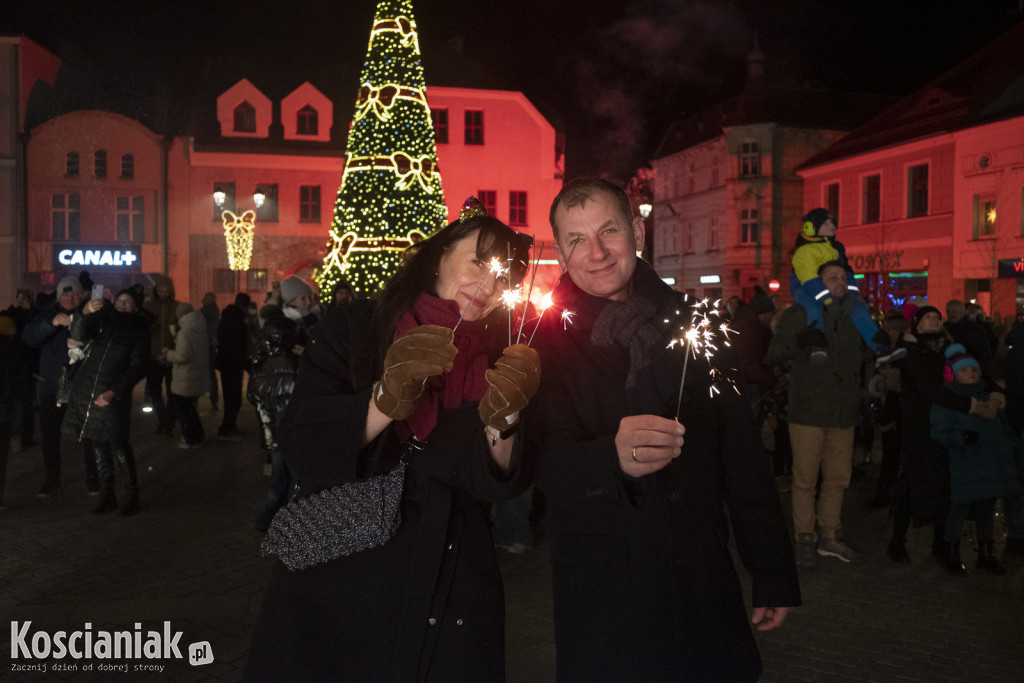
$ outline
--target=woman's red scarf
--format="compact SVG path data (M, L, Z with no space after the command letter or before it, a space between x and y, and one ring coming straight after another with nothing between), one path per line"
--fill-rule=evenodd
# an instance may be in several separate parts
M454 359L452 371L430 378L416 410L405 422L409 430L418 440L424 440L434 427L441 410L460 407L465 401L480 401L487 387L484 374L488 366L489 333L485 322L462 320L454 334L454 343L458 351ZM398 320L395 330L395 339L418 325L435 325L451 329L455 326L461 313L455 301L440 299L424 292L416 301L411 310L405 312Z

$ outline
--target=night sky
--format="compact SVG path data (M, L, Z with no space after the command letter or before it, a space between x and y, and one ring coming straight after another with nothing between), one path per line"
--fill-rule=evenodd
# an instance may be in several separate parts
M778 83L904 96L985 44L1018 20L1020 0L529 0L473 3L462 0L413 0L428 83L523 90L567 137L567 176L597 172L622 182L647 161L673 118L735 94L743 83L746 54L756 37L766 56L766 75ZM219 56L360 64L365 54L375 4L374 0L5 0L0 16L0 33L25 34L73 63L126 85L150 83L155 75L185 88L206 60ZM462 68L474 74L472 83L457 83Z

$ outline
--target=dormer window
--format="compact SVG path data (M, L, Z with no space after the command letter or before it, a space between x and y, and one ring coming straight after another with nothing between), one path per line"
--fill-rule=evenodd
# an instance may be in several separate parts
M234 125L233 130L236 132L251 133L255 133L256 129L256 111L254 106L246 100L234 108Z
M296 119L296 133L299 135L308 135L312 136L318 134L318 120L319 118L317 110L307 105L297 112Z

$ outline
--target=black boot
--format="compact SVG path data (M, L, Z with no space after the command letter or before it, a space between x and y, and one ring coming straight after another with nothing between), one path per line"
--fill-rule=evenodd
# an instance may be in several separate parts
M94 445L97 475L100 489L100 502L92 512L98 514L107 513L117 508L117 501L114 489L114 478L112 456L109 444L98 444Z
M120 513L125 516L131 516L137 514L140 509L137 473L133 453L130 446L127 445L115 448L113 454L126 489L127 499Z
M906 549L906 536L900 537L894 533L888 546L887 553L891 560L898 563L910 564L910 557Z
M944 562L945 567L948 573L955 576L967 576L968 572L961 559L960 554L960 542L948 543L945 545Z
M1002 575L1006 573L1006 569L1001 565L995 555L992 541L979 541L978 552L978 558L976 562L976 567L994 575Z
M112 488L101 492L101 500L97 507L93 509L93 513L97 514L101 514L113 511L117 508L117 501L116 496Z

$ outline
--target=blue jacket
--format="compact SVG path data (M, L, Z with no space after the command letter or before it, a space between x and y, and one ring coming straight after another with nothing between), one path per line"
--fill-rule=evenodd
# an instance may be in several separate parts
M931 437L949 448L951 499L953 503L967 503L984 500L1017 496L1021 491L1015 464L1015 451L1022 446L1001 408L995 419L987 419L975 414L967 414L933 404L931 416ZM949 386L954 392L986 400L990 390L982 383L967 385L954 382ZM970 431L979 435L975 441Z

